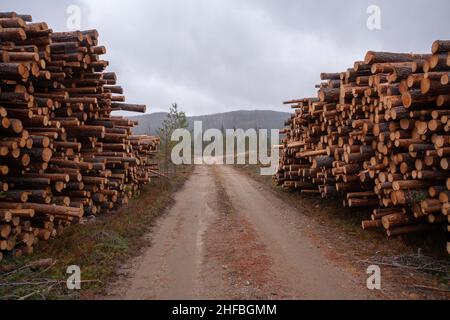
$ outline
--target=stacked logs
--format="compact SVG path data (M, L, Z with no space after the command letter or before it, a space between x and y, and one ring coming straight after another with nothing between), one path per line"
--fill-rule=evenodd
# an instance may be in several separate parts
M0 192L0 261L5 251L18 256L24 253L31 253L35 244L40 240L46 240L59 234L68 226L79 221L84 217L97 215L103 212L112 212L139 192L139 187L149 182L151 177L157 175L157 165L151 161L159 142L157 137L133 136L130 131L136 122L117 116L112 116L111 112L121 110L145 113L145 106L124 104L123 90L116 82L116 74L104 71L109 62L99 59L106 51L105 47L98 45L98 34L96 30L65 32L53 32L45 22L33 23L31 16L11 13L0 13Z
M324 197L342 195L344 207L374 207L372 219L361 222L364 229L381 228L390 236L420 231L449 230L450 208L450 41L437 41L433 43L431 54L413 54L378 52L369 51L363 61L355 62L353 67L341 73L322 73L317 97L288 101L295 112L287 122L283 133L287 134L283 142L279 168L274 180L285 189L298 189L303 193L316 193Z

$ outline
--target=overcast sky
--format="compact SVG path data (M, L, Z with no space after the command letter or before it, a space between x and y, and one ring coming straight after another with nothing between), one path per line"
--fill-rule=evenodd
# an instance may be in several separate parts
M175 102L191 116L242 109L259 109L288 110L280 104L287 99L315 95L314 85L319 82L319 73L342 71L363 58L367 50L411 52L429 52L434 39L450 39L450 0L432 0L428 1L402 0L371 1L361 0L328 1L262 0L78 0L1 0L0 10L31 14L35 21L45 21L56 31L66 31L67 6L74 4L81 8L81 27L85 29L96 28L100 33L100 42L108 48L107 58L110 62L110 70L116 72L127 96L127 102L146 103L149 112L166 111L171 103ZM369 16L366 12L369 5L378 5L381 10L381 30L369 30L365 24Z

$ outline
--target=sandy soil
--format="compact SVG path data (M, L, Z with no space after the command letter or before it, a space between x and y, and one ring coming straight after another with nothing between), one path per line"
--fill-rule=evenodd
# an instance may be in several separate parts
M258 183L229 166L198 166L182 190L175 195L175 204L159 221L150 234L152 245L144 250L142 254L120 270L121 279L110 288L110 298L119 299L345 299L375 299L383 297L380 292L368 290L366 286L366 270L362 267L356 271L350 272L328 257L309 234L311 229L316 227L313 222Z

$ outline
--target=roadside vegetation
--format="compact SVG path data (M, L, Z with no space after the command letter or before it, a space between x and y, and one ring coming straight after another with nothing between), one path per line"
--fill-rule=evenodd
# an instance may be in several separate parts
M130 200L129 204L119 208L117 212L99 216L93 219L87 219L80 224L74 225L66 229L63 235L47 242L38 243L37 253L19 258L5 258L0 264L0 300L16 299L91 299L104 294L109 284L117 278L116 270L127 260L137 256L143 248L150 245L147 235L156 220L173 202L172 195L183 186L194 168L190 166L179 166L175 167L171 164L170 155L173 145L169 139L173 130L187 126L185 114L174 103L162 128L158 130L162 144L155 159L160 166L160 175L142 188L137 196ZM68 290L67 285L67 279L71 276L67 272L68 266L79 266L81 273L81 290Z
M126 260L138 255L141 249L149 244L144 235L149 232L155 221L173 202L172 196L184 183L192 171L191 167L186 166L178 169L176 176L172 176L168 179L164 178L156 179L142 189L140 195L131 200L129 204L121 208L117 213L100 216L91 222L72 226L61 236L51 241L39 244L38 253L16 259L5 259L0 266L0 299L75 299L92 298L103 293L109 282L115 279L117 268ZM70 275L66 273L67 267L73 265L79 266L81 270L81 290L68 290L65 282Z
M268 187L282 199L297 208L315 224L321 227L312 229L310 235L316 242L318 246L324 249L331 258L351 270L357 270L361 265L382 264L386 279L390 279L390 291L387 287L385 292L403 290L406 298L450 298L450 259L442 246L443 240L438 234L432 237L428 234L414 234L388 239L383 232L365 231L361 229L361 220L370 218L370 210L365 208L342 208L341 199L328 199L324 201L320 196L300 194L296 191L287 191L275 185L271 176L260 176L260 166L254 165L235 165L236 169Z

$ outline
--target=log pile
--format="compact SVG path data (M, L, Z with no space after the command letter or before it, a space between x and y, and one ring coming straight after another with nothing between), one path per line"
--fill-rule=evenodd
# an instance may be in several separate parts
M33 23L31 16L0 12L0 247L0 261L6 252L16 256L33 252L34 245L40 240L47 240L60 234L68 226L79 221L84 217L97 215L106 212L112 212L139 192L139 188L157 174L158 166L151 161L159 142L157 137L131 135L131 129L137 123L118 116L112 116L111 112L121 110L145 113L145 106L124 103L123 89L119 86L114 73L105 71L108 63L99 57L106 52L105 47L98 44L98 34L96 30L65 32L55 32L44 22Z
M279 168L274 178L284 189L298 189L302 193L320 194L324 198L339 195L343 197L343 205L349 207L374 207L372 219L361 222L364 229L381 228L390 237L413 232L449 230L450 210L450 41L435 41L432 46L432 52L427 54L390 53L368 51L364 60L355 62L353 67L341 73L321 73L322 84L315 86L319 89L317 97L289 101L285 103L291 105L295 112L286 123L286 128L281 132L287 135L283 142ZM450 254L450 243L446 247Z

